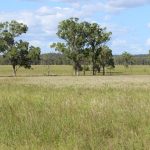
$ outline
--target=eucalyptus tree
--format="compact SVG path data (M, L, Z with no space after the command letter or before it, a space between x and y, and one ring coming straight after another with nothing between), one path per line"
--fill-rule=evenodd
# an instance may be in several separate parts
M114 68L115 67L114 63L113 54L112 56L112 51L108 46L105 46L101 47L101 52L98 58L99 64L101 68L102 66L103 70L103 75L105 75L105 69L106 65L108 67Z
M25 34L28 30L28 29L27 25L26 25L22 23L18 23L17 21L13 20L9 22L4 22L0 23L0 38L4 40L6 43L7 41L7 47L8 45L7 51L9 47L10 50L11 48L15 43L15 38L16 38L23 34L24 32Z
M29 50L28 54L29 52L29 56L28 56L31 60L32 64L36 65L39 64L41 59L40 60L41 49L38 47L31 46L28 48Z
M90 57L91 55L92 67L93 75L97 74L96 73L95 69L97 61L98 58L101 52L101 47L107 43L110 39L111 34L112 34L111 32L107 32L106 29L107 28L102 28L101 26L96 23L91 23L86 22L82 23L84 24L84 29L86 36L86 48L88 49L89 53Z
M131 65L133 58L133 56L129 53L125 51L125 52L122 53L122 57L124 64L124 65L127 69L130 63Z
M32 61L36 58L37 59L39 58L40 52L40 48L30 47L28 42L25 42L21 40L19 41L17 40L20 35L27 32L28 28L25 24L17 22L18 21L12 20L14 21L0 23L0 52L3 53L3 56L8 58L12 66L14 75L15 77L17 72L18 68L22 67L27 68L31 68Z
M8 47L7 43L4 39L0 37L0 53L3 53Z
M27 68L25 69L30 69L33 62L34 62L40 59L39 57L40 55L40 48L31 46L31 48L29 44L30 43L21 40L18 42L14 42L16 43L12 46L11 50L6 53L5 56L6 57L9 59L13 69L14 76L16 76L16 74L19 68L22 67Z
M83 57L83 53L85 45L86 40L85 35L84 28L84 24L80 23L78 18L71 18L66 20L65 20L61 22L60 23L58 27L58 31L57 33L58 37L64 41L63 43L54 43L50 46L53 48L58 51L62 53L70 59L72 60L74 69L75 71L75 75L79 75L79 71L80 71L82 67L81 66L81 61Z

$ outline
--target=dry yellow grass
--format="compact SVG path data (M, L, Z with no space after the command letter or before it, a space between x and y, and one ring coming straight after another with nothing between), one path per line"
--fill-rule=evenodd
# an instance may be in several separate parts
M4 77L0 78L0 149L5 150L68 150L72 149L79 150L109 150L107 149L116 150L150 150L150 126L150 76L145 75L143 76L132 75L130 76L108 76L104 77L100 76L95 77L89 76L84 77L62 76L36 77Z
M116 87L114 86L125 87L129 87L127 86L136 87L149 87L150 85L150 76L148 75L124 75L120 76L78 76L80 77L72 76L56 76L38 77L15 77L17 78L9 77L1 77L0 80L1 83L7 83L7 82L11 84L15 83L18 84L30 84L42 86L66 87L70 86L77 87L89 87L89 88L105 86L109 86Z

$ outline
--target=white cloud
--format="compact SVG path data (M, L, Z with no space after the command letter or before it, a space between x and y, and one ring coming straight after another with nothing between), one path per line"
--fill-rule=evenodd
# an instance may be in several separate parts
M112 46L115 47L120 46L118 47L123 46L127 45L127 41L126 40L116 39L112 41Z
M150 0L128 0L130 1L126 0L108 0L108 5L112 6L112 7L127 8L135 7L140 6L147 4L149 4L150 2Z
M22 36L22 37L24 40L28 40L35 45L41 45L42 49L48 49L47 47L49 46L48 43L55 40L55 41L58 40L56 36L57 29L59 22L65 19L72 17L78 17L82 19L84 18L88 18L93 12L88 9L86 10L78 5L79 6L75 5L75 9L72 5L72 7L49 7L45 6L38 8L40 9L29 11L30 10L25 11L9 12L0 12L0 22L9 21L14 19L20 22L22 22L28 25L29 29L28 33L27 34Z
M57 2L68 3L77 7L81 6L79 5L81 4L86 5L84 6L88 8L90 7L91 9L95 8L95 10L100 8L101 10L101 8L105 11L110 13L119 11L123 10L127 8L132 8L136 7L150 4L150 0L102 0L104 1L98 0L19 0L22 1L39 2L47 1L52 2Z
M150 38L148 38L146 42L146 45L149 46L150 46Z
M48 50L48 48L50 52L49 45L49 43L53 41L58 41L58 38L56 37L57 27L59 22L70 17L78 17L82 20L86 20L92 22L95 18L93 17L95 13L100 13L101 11L104 15L101 20L100 25L105 26L106 26L108 31L112 31L113 33L113 38L112 45L113 49L117 51L117 52L121 51L119 50L123 45L123 49L132 49L132 51L135 47L139 50L141 50L141 46L134 44L128 43L128 41L126 41L124 36L129 36L129 30L131 31L131 26L128 30L128 27L118 25L118 24L111 23L111 13L117 12L123 10L127 8L135 7L150 3L150 0L133 0L129 1L125 0L108 0L101 2L103 1L97 0L87 0L89 1L83 0L57 0L58 3L58 1L71 3L69 4L71 5L63 5L65 6L59 5L62 7L58 7L50 6L52 7L44 6L43 6L36 10L30 10L14 12L1 12L0 10L0 22L3 21L10 20L14 19L20 22L22 22L28 25L29 27L29 31L25 36L24 34L23 38L29 40L33 45L42 47L43 51ZM43 2L45 0L31 0L36 2L39 1ZM49 1L56 1L56 0L46 0ZM119 40L119 37L124 37L124 38L124 39L121 38ZM150 43L150 40L148 40L147 43ZM96 19L96 23L97 21L99 19ZM150 23L148 25L150 28Z
M43 44L44 43L38 40L32 40L31 39L30 44L37 47L41 47Z

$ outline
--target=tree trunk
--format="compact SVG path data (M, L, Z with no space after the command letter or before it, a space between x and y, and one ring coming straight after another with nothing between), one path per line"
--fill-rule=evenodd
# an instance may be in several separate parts
M76 68L74 68L74 74L75 76L79 76L79 70Z
M110 77L111 75L111 67L110 69Z
M101 71L101 67L99 65L98 67L98 73L102 72Z
M86 72L85 67L85 61L82 63L84 63L83 68L83 74L85 77L85 70Z
M105 74L105 66L103 66L103 77Z
M75 63L74 61L74 66L75 76L79 76L80 68L80 64L77 60Z
M95 69L93 64L93 77L95 74Z
M74 75L77 76L78 72L77 66L75 61L74 65L73 69L74 67Z
M13 72L15 78L16 76L16 67L17 66L13 65Z
M48 63L48 77L50 74L50 65Z
M79 76L79 70L77 68L77 74L75 75Z
M85 66L83 70L83 74L85 77Z
M76 76L77 75L77 71L75 67L74 69L74 75Z
M92 66L93 75L94 77L95 73L95 62L94 58L92 58L92 62L93 68Z

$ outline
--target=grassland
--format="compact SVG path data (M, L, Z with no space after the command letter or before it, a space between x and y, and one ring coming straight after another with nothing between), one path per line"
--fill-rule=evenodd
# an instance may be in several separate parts
M74 71L73 70L72 66L67 65L63 66L58 65L42 66L42 65L40 66L36 65L38 66L33 66L31 70L20 68L17 73L17 76L47 76L48 74L50 75L69 76L67 75L72 76ZM111 75L150 75L150 66L144 66L140 65L138 66L134 65L127 68L126 68L123 66L116 66L116 68L112 70L111 71ZM13 75L12 68L11 66L7 66L3 65L5 66L0 66L0 76L11 76ZM106 69L106 75L110 75L110 70ZM85 75L90 75L93 73L89 71L85 73L87 74ZM83 72L80 72L80 75L83 75ZM97 74L100 75L102 74Z
M89 76L84 77L62 76L36 77L1 77L0 80L0 150L78 150L150 150L150 76L146 75L133 75L127 76L123 75L121 76L95 76L97 77Z
M11 66L0 66L0 145L0 149L5 150L68 150L72 149L79 150L108 150L117 150L150 149L150 126L150 75L150 66L132 66L127 69L122 66L117 66L112 72L112 76L107 76L110 75L109 70L106 77L100 76L88 76L72 77L73 71L72 66L35 66L30 70L20 69L17 74L17 78L10 77L12 74ZM86 75L91 75L91 72L87 72ZM48 76L48 70L50 75L55 75L53 76ZM84 75L81 72L80 75Z

